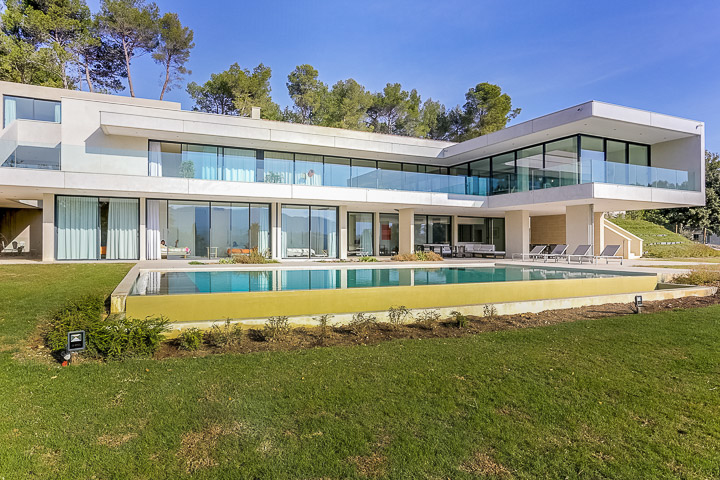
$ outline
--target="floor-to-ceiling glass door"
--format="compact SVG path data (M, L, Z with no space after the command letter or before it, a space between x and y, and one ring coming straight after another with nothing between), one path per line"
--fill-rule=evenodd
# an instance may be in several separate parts
M172 200L167 203L167 236L165 240L168 258L180 256L185 257L208 257L210 249L210 204L206 202Z
M281 220L281 254L283 258L337 258L338 254L337 229L337 207L311 206L283 205Z
M374 230L373 225L374 221L374 217L373 213L368 213L348 212L348 255L353 256L365 256L374 255Z
M380 255L394 255L398 253L399 249L399 214L394 214L382 213L379 215L380 225Z

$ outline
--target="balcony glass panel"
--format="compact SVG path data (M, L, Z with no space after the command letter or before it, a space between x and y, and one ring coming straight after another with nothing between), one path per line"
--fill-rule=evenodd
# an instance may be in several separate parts
M577 184L579 180L578 173L579 166L578 162L577 143L577 137L569 138L547 143L545 146L545 175L544 188Z
M351 165L352 173L352 186L362 188L378 188L376 162L367 160L352 159Z
M312 185L316 186L323 185L323 160L322 156L317 155L299 154L295 154L295 184L302 185Z
M192 144L183 144L182 153L182 162L180 166L181 176L185 178L191 178L207 180L218 180L218 147Z
M291 153L265 151L264 162L264 182L269 183L274 183L289 184L293 183L293 174L294 170L293 161L294 155Z
M524 191L542 188L543 150L543 146L540 145L520 150L517 153L517 191Z
M628 184L628 169L624 166L627 162L626 150L627 144L619 141L607 140L606 143L606 171L605 178L607 183L614 183L623 185Z
M470 173L470 188L467 193L474 195L486 196L490 194L489 183L490 185L490 159L483 159L469 163Z
M346 158L332 157L324 157L324 175L323 184L327 186L347 187L351 187L351 174L350 159Z
M604 165L605 160L604 145L604 140L600 138L584 136L580 136L581 153L581 183L601 182L605 181L605 168L593 168L595 164Z
M383 189L402 190L404 182L403 179L402 164L394 162L377 162L378 170L378 188Z
M492 194L497 194L510 193L515 191L515 153L513 152L492 157Z

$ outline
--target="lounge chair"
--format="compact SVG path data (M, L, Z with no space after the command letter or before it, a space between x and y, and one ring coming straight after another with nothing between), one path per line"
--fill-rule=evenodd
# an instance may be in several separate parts
M568 245L564 244L557 244L550 253L542 256L542 257L546 263L549 260L554 260L557 262L559 259L564 257L568 247Z
M441 253L440 253L442 257L451 257L452 255L452 250L450 246L448 245L442 245L440 249Z
M544 251L547 247L546 245L536 245L528 254L522 253L514 253L512 257L513 260L520 258L519 259L524 261L526 256L530 259L541 258Z
M591 248L592 250L592 245L579 245L571 254L563 256L569 264L576 257L581 264L584 258L592 259Z
M504 258L507 252L501 251L496 250L494 244L480 244L477 251L481 257L486 258L497 258L499 257Z
M621 265L623 261L623 257L618 255L617 254L621 247L620 245L607 245L602 251L599 255L593 257L595 261L605 259L607 264L608 262L613 259L619 260Z

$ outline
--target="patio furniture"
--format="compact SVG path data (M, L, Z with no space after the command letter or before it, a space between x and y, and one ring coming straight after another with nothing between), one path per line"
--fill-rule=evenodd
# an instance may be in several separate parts
M514 253L512 257L513 260L518 259L524 261L526 256L529 259L542 258L544 250L548 247L545 245L536 245L528 254L522 253Z
M169 247L165 245L161 245L161 258L168 258L169 255L178 256L182 256L183 258L187 258L190 252L190 248L186 247Z
M572 253L564 256L569 264L573 258L577 258L581 264L584 258L592 259L591 251L592 247L591 245L579 245Z
M564 244L557 244L549 254L543 255L544 262L551 260L555 260L557 262L560 258L564 257L568 247L568 245Z
M218 247L206 247L207 249L208 258L217 258L218 256Z
M452 250L450 246L448 245L445 245L441 246L441 256L446 257L444 256L451 257L452 255Z
M611 260L616 259L614 260L619 260L621 265L623 261L623 257L618 255L617 254L621 247L620 245L607 245L602 251L599 255L593 257L596 262L599 260L605 259L607 264Z
M464 258L466 254L465 246L463 245L457 245L453 246L453 256L457 258Z
M501 251L496 250L494 244L482 244L478 246L477 253L479 253L482 258L504 258L507 252Z

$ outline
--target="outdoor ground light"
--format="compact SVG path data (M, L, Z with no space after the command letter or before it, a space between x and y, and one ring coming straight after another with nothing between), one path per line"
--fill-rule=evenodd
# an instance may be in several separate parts
M72 359L73 353L85 350L86 346L86 336L85 331L72 331L68 332L67 339L66 348L63 353L62 356L64 360L63 365L65 365L65 362L70 362Z
M636 313L640 313L641 309L643 306L643 299L641 295L636 295L635 298L635 303L634 301Z

